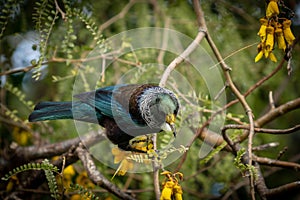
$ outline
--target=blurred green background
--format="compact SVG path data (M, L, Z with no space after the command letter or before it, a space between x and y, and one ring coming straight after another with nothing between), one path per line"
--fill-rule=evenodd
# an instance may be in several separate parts
M27 72L19 72L1 76L0 154L4 156L4 151L13 141L26 146L45 143L52 143L76 137L77 133L73 121L65 120L46 122L35 124L28 123L27 118L36 103L43 100L52 101L64 101L71 100L73 93L73 86L77 71L82 67L78 60L86 57L95 45L104 44L105 39L127 30L143 27L159 27L173 29L192 38L197 35L197 22L191 1L186 0L175 0L125 1L109 0L93 1L89 0L57 1L60 7L66 12L71 8L73 12L63 20L60 13L51 13L55 8L54 1L40 1L52 6L42 20L36 17L40 6L34 0L12 1L0 0L1 20L0 61L1 73L30 66L40 62L47 63ZM278 64L266 59L253 63L257 52L256 48L259 41L257 34L260 26L259 19L265 15L266 1L237 1L207 0L201 2L209 32L225 60L232 69L231 75L239 90L243 93L251 86L275 69ZM220 198L237 184L247 180L233 164L233 156L227 152L220 152L216 154L206 163L197 156L203 141L197 140L189 151L187 159L180 171L187 177L182 183L185 199L216 199ZM294 46L291 64L293 70L290 76L285 66L273 77L248 96L247 101L252 109L256 120L270 109L269 100L269 91L273 92L274 101L276 106L300 97L299 85L300 67L299 44ZM114 85L120 76L132 69L138 67L139 63L157 63L159 52L147 49L124 55L105 71L105 78L98 86ZM288 135L280 136L257 134L254 139L254 145L259 145L271 142L279 142L279 146L257 154L275 159L279 152L287 146L287 150L281 159L286 160L296 159L298 163L300 159L299 132ZM154 199L152 173L142 173L140 174L128 174L123 177L117 177L112 181L120 187L135 190L141 189L146 191L137 194L138 199ZM195 75L188 62L179 65L177 70L187 78L195 90L200 105L209 109L211 98L204 98L208 95L204 81L200 77ZM263 172L271 174L266 177L266 185L271 188L300 179L300 174L291 170L281 170L272 173L273 168L263 166ZM264 127L280 129L292 127L299 123L300 110L295 110L269 123ZM295 11L296 15L293 19L292 29L295 36L299 38L300 14L300 2L295 0L285 1L286 6ZM227 109L227 113L235 119L247 123L247 116L239 103ZM230 199L248 199L246 187L242 187L233 193ZM99 170L110 178L115 171L98 162ZM177 56L167 52L162 59L162 64L167 65ZM198 128L209 117L209 113L205 113L199 108L202 117L199 124L189 125ZM95 191L102 198L115 198L109 193ZM282 51L273 50L279 62L285 55ZM226 92L228 102L236 98L229 88ZM161 76L154 69L145 79ZM212 53L204 39L202 45L213 58ZM180 159L166 169L170 171L174 170ZM299 194L291 194L291 199L300 198ZM55 15L59 16L53 25L51 23ZM233 119L228 117L226 123L234 123ZM85 68L87 74L95 71ZM110 19L116 19L113 23L108 25ZM97 32L99 27L103 28L102 32ZM14 5L7 9L6 5ZM3 12L10 9L9 13Z

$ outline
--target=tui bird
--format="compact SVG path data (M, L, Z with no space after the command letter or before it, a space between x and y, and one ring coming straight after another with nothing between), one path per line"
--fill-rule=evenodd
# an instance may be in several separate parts
M163 130L168 131L172 131L175 138L176 134L174 124L175 119L179 109L179 103L174 93L166 89L153 84L122 84L120 85L110 86L98 89L94 91L78 94L74 96L79 101L59 102L41 102L36 105L33 112L29 115L29 121L32 122L48 120L67 119L73 119L86 122L99 124L106 129L106 135L109 140L120 148L126 151L137 151L131 146L129 141L136 136L159 132Z

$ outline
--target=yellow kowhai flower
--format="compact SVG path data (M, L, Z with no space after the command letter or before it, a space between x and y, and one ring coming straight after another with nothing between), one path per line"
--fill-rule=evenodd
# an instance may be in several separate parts
M258 51L258 53L256 57L255 58L255 62L257 62L263 57L265 49L264 50L265 46L264 48L264 43L260 43L257 47Z
M133 159L137 157L144 164L151 164L151 159L148 158L152 156L155 156L156 151L154 151L153 147L153 142L149 137L145 136L140 136L135 138L130 141L131 148L141 151L146 153L141 153L121 150L117 147L112 148L112 153L114 157L114 164L119 163L121 164L119 166L112 178L112 179L116 176L114 175L118 175L122 176L125 175L127 171L132 170L134 167L135 159Z
M284 37L289 45L292 45L294 40L295 40L295 37L292 32L290 28L291 24L291 20L286 19L283 23L283 29Z
M116 175L124 176L128 170L132 170L134 166L133 162L132 161L127 159L127 158L131 153L132 152L127 152L119 149L118 147L114 147L112 150L112 154L114 155L114 163L120 163L119 167L118 168L112 178L112 180L115 176Z
M260 36L262 42L264 42L266 39L266 29L268 24L268 20L264 18L262 18L259 20L261 24L261 26L258 33L256 34Z
M173 190L173 186L174 188L175 182L172 180L170 180L168 181L163 184L163 188L160 198L160 200L171 200L172 198Z
M271 61L276 62L277 62L277 60L275 56L272 52L270 52L268 57Z
M268 26L266 30L267 36L265 44L265 52L264 54L266 58L268 57L270 52L273 50L274 44L274 28L272 26Z
M283 49L284 51L286 49L286 45L284 37L282 28L276 28L275 33L278 46L279 49Z
M21 146L25 146L29 144L32 138L32 134L29 132L19 128L20 127L14 127L12 134L13 139L17 144Z
M63 172L64 177L70 179L74 176L76 172L75 171L74 167L71 165L70 165L66 167Z
M62 173L63 175L62 177L61 174L60 174L56 176L56 180L59 186L60 185L61 185L65 187L65 188L69 188L72 182L72 179L75 177L76 173L76 172L73 165L68 165L70 166L65 167ZM55 161L57 160L60 159L60 156L55 156L50 160Z
M94 188L95 186L95 184L90 180L86 171L84 171L80 173L76 178L76 183L80 185L81 185L86 188Z
M278 18L280 11L278 5L278 0L269 0L266 10L266 17L260 19L261 26L258 34L261 38L261 42L258 46L258 53L255 58L255 62L258 62L263 56L269 59L274 62L278 62L275 56L272 52L274 48L275 42L277 42L278 48L285 51L288 45L292 45L295 39L295 37L292 32L290 28L291 24L291 20L287 19L283 17ZM286 13L282 13L284 17ZM283 1L279 1L282 3L283 5Z
M175 195L175 200L182 200L182 196L183 192L181 187L178 183L173 187L174 197Z
M165 175L167 180L164 181L162 185L163 187L162 194L161 192L160 200L169 200L173 199L178 200L182 200L182 196L183 192L181 187L178 182L178 179L175 177L178 176L181 181L183 178L183 174L179 172L177 172L173 174L172 173L168 171L165 171L161 173L161 175Z
M255 58L255 62L257 62L262 58L264 54L263 50L259 51L259 52Z
M127 159L126 159L122 160L122 161L119 166L112 178L116 177L114 176L116 175L123 176L125 175L127 171L132 170L134 167L134 165L132 161Z
M124 159L126 158L127 154L127 152L125 151L120 150L118 147L114 147L113 149L112 147L112 153L114 156L114 162L115 164L120 162Z
M277 16L279 14L279 10L277 2L277 0L270 0L270 2L268 4L266 11L266 16L269 18L273 16Z
M94 199L87 194L81 194L83 195L77 194L75 194L71 196L70 199L71 200L89 200Z
M6 186L6 192L11 192L17 184L18 186L19 184L19 180L16 175L15 175L11 176L11 177L7 185Z

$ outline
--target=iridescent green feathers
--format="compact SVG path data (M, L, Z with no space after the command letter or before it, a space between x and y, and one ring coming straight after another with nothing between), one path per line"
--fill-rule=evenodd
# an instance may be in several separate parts
M78 99L78 101L68 102L42 102L36 105L34 110L29 117L29 121L33 122L38 121L64 119L73 119L93 123L97 123L106 128L106 135L113 143L126 150L130 139L138 135L146 135L144 134L159 132L164 127L171 127L168 125L170 116L174 121L174 116L178 115L179 103L175 95L169 90L165 89L153 84L147 84L139 85L135 84L129 85L122 85L110 86L73 96Z

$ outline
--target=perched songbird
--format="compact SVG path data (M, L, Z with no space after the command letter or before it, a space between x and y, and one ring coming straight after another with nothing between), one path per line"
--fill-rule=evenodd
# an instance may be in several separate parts
M67 102L41 102L37 104L34 110L29 117L29 121L33 122L38 121L64 119L71 119L98 124L106 128L106 135L109 140L123 150L132 151L136 150L130 146L129 141L136 136L159 132L163 130L168 131L173 131L174 136L176 136L174 122L179 109L179 103L174 93L169 90L153 84L141 84L143 85L134 84L130 85L124 84L101 88L94 91L79 94L74 96L79 101Z

